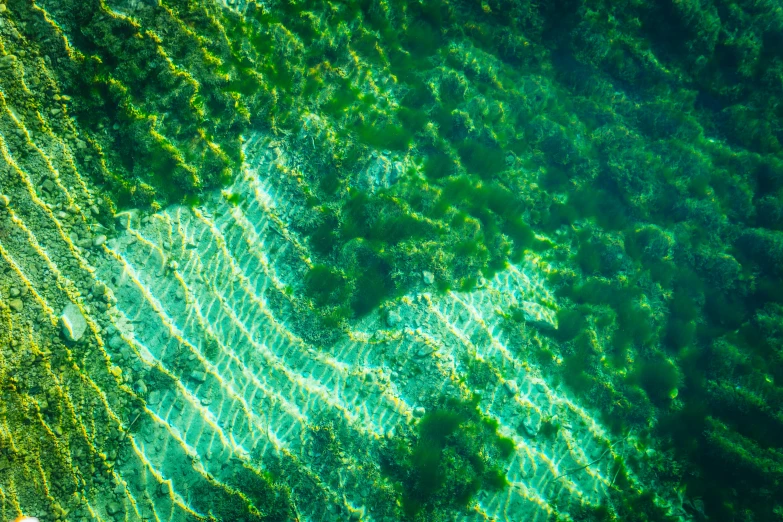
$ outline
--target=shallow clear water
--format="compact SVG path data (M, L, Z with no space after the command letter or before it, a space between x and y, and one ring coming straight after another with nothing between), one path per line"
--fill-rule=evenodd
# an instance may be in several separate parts
M783 335L783 169L780 116L783 15L773 3L675 2L376 1L98 0L79 2L4 0L0 13L0 521L26 516L41 520L562 521L783 521L781 351Z

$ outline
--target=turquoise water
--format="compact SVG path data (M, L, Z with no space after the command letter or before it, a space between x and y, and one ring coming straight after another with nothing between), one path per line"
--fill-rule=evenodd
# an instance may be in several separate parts
M253 521L783 521L782 484L783 180L780 113L783 79L783 11L773 2L580 2L365 0L354 1L4 0L0 13L0 520Z

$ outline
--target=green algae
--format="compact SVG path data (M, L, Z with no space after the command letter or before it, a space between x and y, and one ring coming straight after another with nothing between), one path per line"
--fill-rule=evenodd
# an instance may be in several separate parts
M318 306L327 306L331 304L344 302L348 289L346 279L339 273L323 265L316 265L309 270L305 276L304 282L306 295L313 299Z
M732 439L731 434L757 422L755 414L739 420L729 413L744 387L754 397L779 405L779 336L769 324L780 320L782 252L780 138L775 121L780 79L780 17L769 4L641 2L612 6L592 2L543 5L511 2L392 2L341 2L327 8L312 2L273 2L269 10L252 3L248 20L218 15L189 2L166 2L176 17L140 15L140 25L110 16L103 5L91 3L78 18L70 6L44 3L82 57L68 55L57 38L50 38L58 81L74 99L73 114L92 134L112 172L84 168L107 183L117 207L179 200L196 206L200 191L221 185L241 160L238 136L252 124L269 131L291 131L304 108L318 110L346 141L359 142L351 151L319 138L321 156L346 160L314 181L309 189L329 209L304 234L317 257L317 270L303 279L299 292L320 307L347 310L341 317L362 316L415 284L392 274L432 268L437 260L448 260L437 276L438 288L472 289L480 275L488 276L530 251L544 252L573 272L575 279L553 278L562 301L554 343L537 351L540 362L552 369L554 356L564 355L563 377L576 390L603 381L613 394L582 397L598 409L635 398L639 387L658 410L642 403L617 414L620 430L650 422L704 404L708 411L696 418L700 431L681 437L672 423L663 422L653 431L682 457L686 469L710 487L690 481L687 487L703 497L708 516L727 520L750 513L768 520L775 507L755 481L736 481L765 453L779 451L768 443L750 457L732 449L761 440L768 424ZM380 193L347 193L372 149L419 153L427 185L400 183ZM350 45L367 64L397 77L400 108L388 112L357 76L318 66L327 61L350 70L350 60L329 42L341 23L351 25ZM28 21L28 40L56 32L39 11L9 0L12 16ZM149 70L142 67L141 56L161 56L162 49L201 86L198 91L158 60ZM588 331L606 345L613 364L604 366L583 344ZM158 47L141 27L174 34ZM535 234L561 234L550 254ZM423 261L410 254L423 242L436 245ZM478 103L481 96L503 108L493 114ZM294 44L308 47L306 72ZM675 401L669 396L679 378L684 385ZM733 383L721 393L706 383ZM777 372L773 384L762 384L768 372ZM709 363L710 353L733 362ZM196 34L218 44L207 49ZM213 70L211 52L224 64ZM222 154L204 145L217 140ZM694 440L708 449L694 451Z
M514 450L514 442L497 434L498 422L481 415L476 406L476 401L463 401L449 399L439 408L427 414L418 421L415 434L410 442L399 439L390 441L383 450L382 461L384 473L400 487L405 520L433 520L456 515L467 507L476 493L482 490L498 491L506 488L509 484L501 467L503 461L509 458Z

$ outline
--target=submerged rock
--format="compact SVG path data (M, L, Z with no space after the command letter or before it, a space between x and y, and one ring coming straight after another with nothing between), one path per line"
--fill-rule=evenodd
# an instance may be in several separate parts
M536 437L541 428L541 416L535 413L529 416L522 421L522 429L524 433L528 436L532 438Z
M77 341L82 338L87 328L87 323L78 307L70 302L64 309L60 318L63 333L69 341Z
M151 391L148 397L147 402L151 405L157 405L160 401L160 393L158 390L154 390L152 391Z
M112 516L121 512L122 511L122 507L119 503L115 502L110 502L107 506L107 513Z
M114 350L118 350L123 344L123 340L122 337L118 334L114 334L109 340L108 344L110 345L108 346Z
M387 315L386 322L389 327L395 327L401 323L402 318L398 310L390 310Z

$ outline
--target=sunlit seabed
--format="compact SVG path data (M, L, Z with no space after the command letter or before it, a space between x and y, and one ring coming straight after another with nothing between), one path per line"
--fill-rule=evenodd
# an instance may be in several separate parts
M488 360L495 372L479 404L482 412L500 421L500 433L513 439L517 449L508 463L509 489L482 497L470 519L546 520L554 497L574 496L598 505L611 481L604 429L560 390L552 389L541 375L527 363L519 346L509 347L497 311L515 303L528 311L531 319L552 323L555 313L541 304L552 300L533 259L502 272L473 293L436 295L431 287L398 300L390 307L398 319L391 328L377 313L364 320L346 339L325 352L298 339L269 306L270 295L282 295L295 268L291 263L307 263L307 252L286 231L286 195L277 193L268 173L281 159L259 139L247 145L248 169L230 190L242 195L242 206L233 206L219 198L193 211L179 206L140 221L133 212L123 216L128 231L106 245L111 258L97 269L98 279L108 284L118 300L114 315L118 331L109 340L111 360L122 368L155 368L161 375L132 437L140 459L148 468L148 481L128 480L130 497L155 500L158 478L171 481L173 501L188 505L183 483L221 477L226 462L236 459L257 470L262 462L295 461L298 472L317 478L317 495L338 506L334 513L358 512L369 515L386 508L373 502L376 479L362 471L374 468L373 446L397 426L413 420L413 410L434 394L466 386L459 382L465 360ZM345 455L339 470L323 470L308 441L308 426L328 422L346 426L343 445L360 451ZM556 416L565 427L551 440L526 436L518 427L527 418L547 419ZM299 506L310 520L340 519L322 506ZM582 471L558 479L564 473L600 458ZM133 459L117 473L139 466ZM611 451L636 451L625 445Z
M398 520L617 521L613 511L644 520L757 520L780 517L780 361L782 187L777 100L780 82L780 10L771 4L658 2L585 10L547 3L504 14L515 2L447 3L406 1L353 3L253 2L101 1L81 10L60 2L5 0L0 9L0 522L25 514L47 520Z

